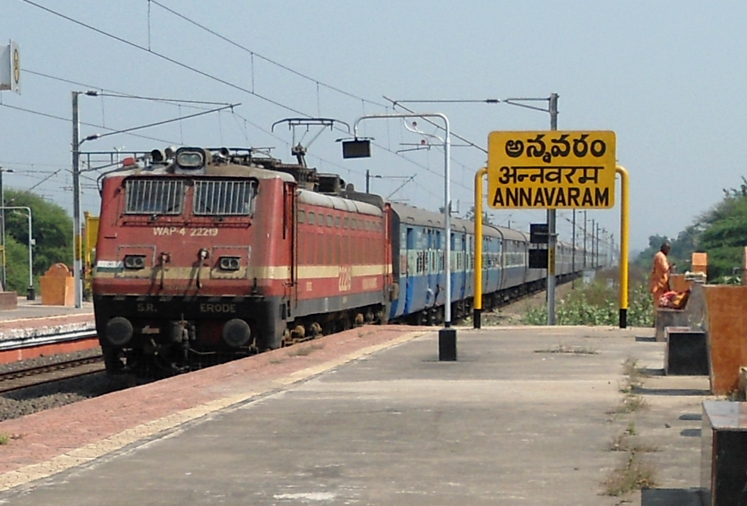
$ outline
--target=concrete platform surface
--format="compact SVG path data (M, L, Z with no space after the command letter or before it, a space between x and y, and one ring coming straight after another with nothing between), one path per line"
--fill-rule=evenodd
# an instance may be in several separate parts
M78 308L67 306L62 306L42 305L40 297L33 301L29 301L24 297L18 297L18 304L15 309L5 310L0 310L0 326L6 322L16 322L31 319L64 316L69 316L84 315L93 320L93 304L90 302L83 302L82 307Z
M458 329L458 362L438 362L438 332L365 327L303 345L280 350L13 421L0 423L0 432L18 436L0 450L0 504L15 505L250 505L489 505L697 505L700 455L700 404L707 394L707 377L662 377L664 344L653 340L653 330L574 327L533 327ZM656 475L654 488L620 497L604 496L606 478L629 461L630 440L637 441L636 451ZM629 382L621 364L630 358L647 374L631 393L620 392ZM631 396L641 400L637 408L624 407Z

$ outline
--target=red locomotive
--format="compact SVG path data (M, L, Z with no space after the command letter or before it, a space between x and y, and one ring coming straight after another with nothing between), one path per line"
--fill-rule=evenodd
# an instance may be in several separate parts
M144 164L129 158L122 169L101 177L102 203L93 284L96 325L109 372L161 371L165 375L223 360L227 356L239 356L325 332L344 329L361 322L386 321L393 292L389 235L390 208L380 197L352 193L342 198L339 177L321 175L301 164L287 164L249 150L184 148L171 152L154 151ZM329 188L329 194L314 191Z

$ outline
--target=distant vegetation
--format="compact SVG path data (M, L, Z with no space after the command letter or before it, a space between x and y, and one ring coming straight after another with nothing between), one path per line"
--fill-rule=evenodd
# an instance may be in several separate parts
M671 243L670 260L678 265L677 273L689 270L691 254L696 251L708 253L708 283L722 283L741 284L741 268L744 248L747 244L747 180L743 177L739 188L725 189L723 200L701 215L675 238L669 238L665 236L654 235L649 238L649 247L639 254L634 263L646 269L650 269L652 258L663 242L667 241Z
M619 324L619 287L618 283L619 273L615 269L600 272L592 283L583 286L580 280L575 281L578 286L556 303L556 325L590 325L615 326ZM633 327L653 327L653 304L646 277L641 269L633 267L630 273L630 279L627 318L627 325ZM529 309L523 319L523 323L534 325L545 325L547 321L547 305Z
M33 248L33 263L34 285L39 291L39 277L47 271L51 265L61 262L71 267L73 252L72 240L73 221L63 208L56 204L45 201L42 197L28 192L4 190L5 207L29 207L32 211L32 236L37 243ZM5 210L6 228L6 260L7 290L25 294L28 287L29 274L28 269L28 213L24 210Z

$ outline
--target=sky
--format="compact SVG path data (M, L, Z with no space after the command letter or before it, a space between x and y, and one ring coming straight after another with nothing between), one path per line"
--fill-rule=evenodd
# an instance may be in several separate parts
M97 216L100 203L97 187L98 168L130 152L143 152L172 145L270 148L273 156L291 162L291 144L307 144L309 164L364 189L368 170L371 192L434 211L444 203L443 131L419 119L421 134L410 132L399 119L362 119L358 134L375 139L371 159L342 160L339 139L350 137L346 129L363 116L399 112L388 98L418 112L446 114L452 131L451 192L454 212L461 217L474 206L474 173L486 163L487 138L491 131L548 130L550 114L502 102L508 98L545 98L559 94L559 130L613 130L617 138L617 160L630 174L630 249L646 249L650 235L675 236L723 198L723 189L737 187L746 175L747 143L743 142L747 104L741 97L747 87L747 2L644 1L449 1L335 0L299 1L195 0L68 0L1 0L0 5L0 46L16 41L21 51L21 94L0 91L0 165L5 188L36 192L72 213L71 139L72 91L98 90L99 96L80 96L81 136L108 134L83 143L83 155L82 208ZM598 223L607 242L620 242L620 181L614 209L575 212L577 242ZM530 223L545 222L545 211L515 210L489 211L492 223L528 231ZM292 130L280 119L318 117L337 119L334 128L304 127ZM574 212L561 209L556 222L561 241L572 241ZM120 133L115 132L159 122L163 125ZM526 103L547 109L546 100ZM219 112L208 112L229 104L234 106Z

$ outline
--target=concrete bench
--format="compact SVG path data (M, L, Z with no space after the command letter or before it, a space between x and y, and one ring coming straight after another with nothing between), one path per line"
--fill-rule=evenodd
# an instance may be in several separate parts
M706 334L703 330L695 330L688 327L666 327L665 334L667 345L665 357L665 374L670 375L709 375L709 361Z
M747 504L747 454L744 450L747 445L747 402L703 401L701 441L701 484L703 504L707 506L734 506Z

